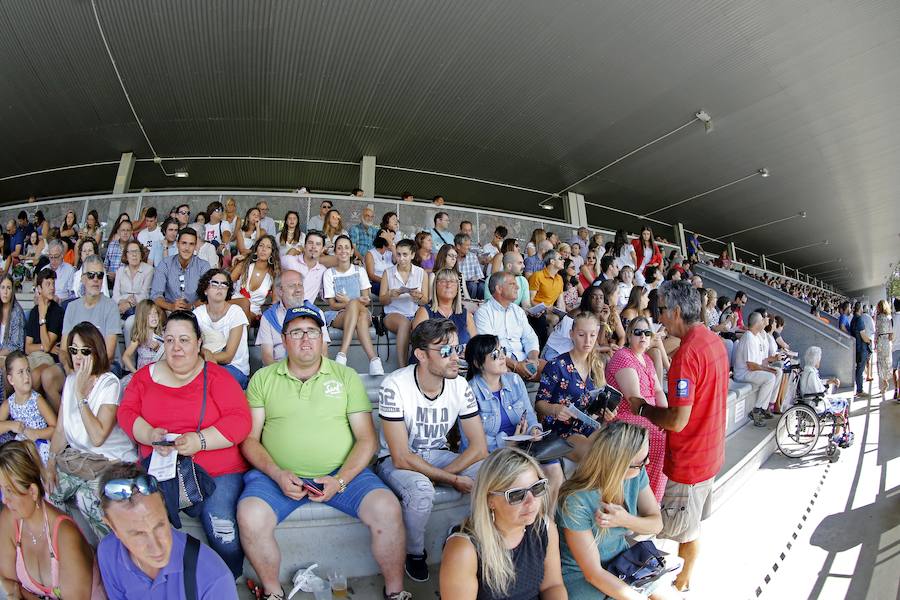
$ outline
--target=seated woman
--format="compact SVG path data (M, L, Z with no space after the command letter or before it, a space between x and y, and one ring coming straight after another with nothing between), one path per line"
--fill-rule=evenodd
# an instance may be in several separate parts
M489 278L492 273L503 271L503 256L508 252L519 252L519 243L517 239L509 237L505 239L502 243L499 251L492 258L486 271L486 277Z
M334 244L338 236L343 235L347 237L348 233L344 227L342 216L339 210L333 208L326 213L323 225L322 232L324 235L324 244L323 251L319 259L322 264L327 267L331 267L335 265L337 260L334 254Z
M649 456L648 434L643 428L624 422L615 422L598 431L581 463L571 478L562 485L556 514L560 537L562 575L570 600L586 600L611 598L617 600L641 600L644 596L606 570L602 566L629 548L625 535L654 535L663 528L659 505L651 490L645 469ZM649 596L655 600L678 597L670 584L672 579L663 577Z
M597 270L598 264L597 253L597 249L589 249L585 258L585 263L580 267L578 276L579 282L579 293L582 294L590 288L593 282L598 276Z
M477 401L482 419L489 452L505 447L507 437L529 433L539 435L543 430L532 407L524 382L518 374L510 372L506 364L506 350L500 346L498 338L493 335L475 335L466 346L465 358L468 365L467 378ZM563 472L558 460L542 465L550 480L554 498L563 480ZM463 449L469 445L465 435L461 432L461 444Z
M203 358L221 365L238 383L245 390L249 380L249 352L247 338L248 319L242 310L237 305L229 303L233 288L228 272L221 269L211 269L202 275L198 283L197 294L198 301L205 303L192 310L201 330Z
M566 409L571 405L585 412L591 402L588 392L606 385L602 361L595 349L598 335L599 323L595 315L589 312L580 312L574 318L570 334L573 344L572 349L548 362L544 367L535 401L535 407L546 428L551 428L569 441L575 447L569 457L577 462L591 444L588 439L595 431L594 427L577 419L574 413ZM600 418L607 421L614 418L615 412L606 411Z
M431 302L419 307L412 322L412 329L425 320L436 318L448 319L456 325L459 338L459 343L465 345L473 337L478 334L472 314L464 309L462 302L462 295L456 273L449 269L444 269L434 274L431 280Z
M649 319L640 316L631 320L627 332L627 346L618 350L606 366L605 374L608 382L624 395L619 405L616 420L628 422L645 428L649 432L650 448L650 460L647 469L651 488L657 500L661 502L667 479L662 472L666 440L666 432L644 417L633 413L627 399L631 397L641 397L651 406L668 407L664 389L657 377L655 366L648 355L648 351L652 344L661 344L652 332Z
M245 217L240 223L239 229L234 230L235 232L233 239L236 244L236 250L235 254L245 258L251 254L252 248L258 239L265 235L265 231L260 226L261 213L257 207L252 207L246 211ZM228 203L226 203L226 217L227 213Z
M0 359L17 350L23 352L25 340L25 314L15 295L15 285L11 275L7 274L0 277Z
M431 273L434 266L435 257L433 251L433 241L430 233L425 231L419 231L415 236L416 251L413 260L413 264L422 268L427 273Z
M561 318L559 323L552 329L543 353L544 360L550 360L572 349L573 345L570 335L574 318L570 315L580 312L592 312L597 318L602 332L609 319L610 313L609 308L606 304L602 290L598 287L593 286L588 288L581 298L579 307L570 314ZM609 347L598 338L598 351L602 354L606 354L610 356L619 346Z
M351 263L353 256L353 244L348 236L339 235L334 242L334 252L337 262L335 266L327 269L323 277L323 296L329 302L330 311L326 317L331 317L330 324L335 327L344 331L340 349L335 358L335 362L342 365L347 365L347 352L355 334L369 360L369 374L376 376L384 374L382 362L374 348L369 331L371 320L371 314L368 307L372 304L369 294L371 285L364 269Z
M132 239L126 243L123 250L122 261L123 265L118 269L112 292L112 298L117 304L121 317L125 319L134 314L135 308L140 301L148 299L153 278L154 268L145 262L145 248L138 240Z
M647 290L641 286L633 286L630 292L626 303L622 309L620 315L623 328L627 330L629 325L630 321L642 315L649 302Z
M579 305L580 297L580 293L578 289L578 284L577 269L575 264L572 259L565 259L563 271L560 273L563 281L563 302L567 312L573 310Z
M202 502L185 509L185 513L200 520L210 545L223 559L237 578L242 572L243 558L236 518L236 504L243 487L243 474L248 467L238 448L250 432L251 418L246 398L232 377L219 365L202 359L199 323L190 311L179 310L169 314L164 331L165 354L163 359L136 373L124 394L118 417L123 430L139 445L140 455L146 459L153 450L167 455L173 448L181 456L191 456L198 467L203 469L215 480L215 491ZM174 526L180 527L178 506L170 506L167 498L167 509ZM174 447L152 446L154 442L174 438Z
M106 599L93 551L71 518L45 500L45 492L41 464L32 441L12 441L0 447L0 485L6 510L0 512L0 583L7 598L37 597L42 598L81 598Z
M394 235L393 231L381 229L377 234L373 242L373 247L369 249L364 258L366 272L371 284L371 292L376 295L380 294L380 286L384 271L393 265L393 255L390 249L393 243Z
M237 295L232 303L241 307L249 319L257 320L262 312L262 307L268 298L273 286L275 277L280 271L280 260L277 254L277 244L274 237L264 234L254 243L248 256L240 255L234 258L230 277L234 282L234 291Z
M849 417L849 400L835 397L834 392L840 385L840 380L836 378L821 380L818 369L820 365L822 350L817 346L809 346L804 353L803 364L803 370L800 377L799 390L801 395L820 394L824 396L824 405L817 406L817 413L827 410L835 416L835 425L832 440L842 448L846 448L853 444L853 435L850 431L842 432Z
M414 241L405 238L396 244L396 254L397 264L384 271L379 300L384 307L384 325L390 331L396 334L396 343L399 367L406 367L408 362L411 322L420 306L428 302L427 287L427 277L423 269L410 263L414 252Z
M103 335L92 322L80 322L70 331L63 347L62 356L69 373L64 382L59 416L50 447L50 458L47 465L46 480L50 501L60 507L73 500L99 540L110 531L102 520L97 485L102 469L111 461L135 461L137 457L133 444L118 425L116 419L120 396L120 381L110 372L110 364Z
M481 466L471 497L472 513L450 536L444 548L440 574L440 592L443 598L458 600L521 599L564 600L567 596L562 582L557 531L551 520L552 503L548 483L535 460L519 450L505 448L491 454Z

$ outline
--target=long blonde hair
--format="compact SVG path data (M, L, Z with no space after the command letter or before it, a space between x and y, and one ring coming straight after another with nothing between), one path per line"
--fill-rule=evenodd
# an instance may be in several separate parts
M145 344L155 335L161 336L164 328L166 318L164 311L155 304L152 300L145 299L138 302L135 311L134 325L133 327L130 341L135 341L141 344ZM150 311L157 311L159 318L156 329L150 329L148 323Z
M647 430L642 427L621 421L615 421L599 429L587 453L581 461L572 477L565 482L560 489L558 504L564 514L568 514L567 499L576 493L586 491L599 491L601 500L606 503L624 505L624 487L625 475L634 457L641 449L648 438ZM601 529L601 536L607 530ZM625 507L633 510L637 507Z
M459 286L459 277L456 271L446 268L442 268L433 275L431 283L431 298L430 307L432 311L438 311L439 304L436 292L438 281L445 280L452 280L457 282L457 295L452 305L454 313L458 314L463 311L461 286Z
M545 476L538 462L532 457L520 450L507 447L493 452L480 467L471 496L471 514L461 523L461 532L471 538L477 549L484 583L496 596L505 596L516 577L511 552L506 546L501 534L494 524L488 500L492 492L502 492L508 489L522 473L532 469L539 479ZM540 499L540 507L535 522L538 526L546 526L551 508L550 503L550 495L548 490Z
M594 346L589 353L587 358L592 382L595 388L599 388L606 385L605 372L605 365L597 348L600 337L599 334L600 323L598 318L593 312L587 311L581 311L574 315L573 320L572 329L574 330L579 322L589 320L593 322L593 327L598 330L598 336Z

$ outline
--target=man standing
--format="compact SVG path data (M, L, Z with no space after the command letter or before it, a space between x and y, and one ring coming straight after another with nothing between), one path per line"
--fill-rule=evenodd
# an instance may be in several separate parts
M414 196L411 192L405 191L401 193L401 201L404 202L413 203L414 201Z
M477 331L481 334L491 334L498 337L500 347L505 348L507 367L521 376L525 381L539 381L541 366L539 359L539 339L529 322L526 312L515 303L519 293L519 284L510 272L499 272L491 275L487 286L491 296L473 315Z
M269 210L269 206L267 200L260 200L256 206L260 213L260 217L259 226L268 234L274 237L277 237L278 232L276 224L272 217L268 216Z
M427 581L429 577L425 544L425 531L433 506L436 484L450 485L462 493L470 493L481 461L487 456L487 445L476 399L466 380L459 376L458 358L462 351L455 325L446 319L431 319L421 323L412 331L411 344L418 363L395 371L384 379L379 394L379 414L382 420L381 447L375 469L377 473L401 499L406 530L406 574L416 581ZM457 420L470 444L463 453L457 454L447 449L447 433Z
M688 232L686 238L685 244L686 242L687 257L690 259L696 256L699 260L700 254L703 250L699 240L699 234L695 232Z
M856 302L853 307L853 316L850 327L850 332L855 338L855 374L856 398L869 398L869 394L864 391L864 374L870 359L875 330L873 320L867 311L863 310L861 303Z
M660 320L670 334L681 339L681 344L673 357L668 375L668 407L652 406L639 397L628 397L632 411L667 431L663 472L669 478L661 506L664 528L657 536L679 542L679 555L684 561L684 568L673 583L680 592L688 589L699 548L700 526L704 506L711 496L713 480L723 463L729 364L724 345L701 321L701 305L699 293L686 282L666 282L660 288Z
M74 267L62 259L65 253L64 243L57 239L48 241L48 251L49 267L56 273L55 301L58 303L67 300L71 297L73 287L75 271Z
M211 268L208 262L194 255L198 236L194 229L186 227L177 232L178 253L162 261L154 273L150 296L159 307L167 311L180 310L191 310L197 303L197 288L200 277Z
M454 238L454 244L458 258L457 265L458 269L462 275L469 294L470 298L477 299L483 297L484 293L484 273L476 251L472 249L471 237L463 233L458 233Z
M162 241L164 236L162 231L158 226L158 213L156 207L151 206L147 210L144 216L144 228L138 233L137 238L140 243L147 249L147 257L151 255L154 246Z
M313 304L305 300L304 296L303 277L299 272L291 270L284 270L276 275L273 288L279 300L263 313L256 338L256 344L261 346L263 364L267 366L273 363L284 359L286 355L281 332L285 315L289 309L305 305L309 308L320 313L320 317L324 322L324 314ZM331 341L326 327L321 328L323 341L322 346L323 356L327 356L328 345Z
M307 232L313 230L318 231L322 231L324 227L324 219L327 214L333 207L333 203L329 200L323 200L320 205L319 214L310 218L307 224Z
M449 233L450 217L445 211L440 211L434 215L433 221L434 225L430 232L433 242L433 251L436 255L443 245L452 244L454 240L453 235Z
M106 469L99 482L100 501L104 522L112 531L97 546L97 560L106 594L110 600L129 600L135 598L151 600L187 600L186 588L190 587L195 599L238 600L233 575L220 556L208 546L173 528L168 519L165 503L156 478L147 474L136 463L116 463Z
M284 255L281 259L282 270L293 270L299 272L303 278L304 299L312 304L321 295L323 278L327 268L318 261L324 247L324 236L317 229L307 233L304 245L304 251L302 255Z
M849 301L843 301L839 307L839 321L838 326L840 330L850 335L852 335L850 331L851 317L851 305Z
M379 228L374 223L375 213L374 206L370 204L364 207L361 213L361 222L351 227L349 231L349 236L354 247L354 254L358 260L362 261L367 253L372 247L374 240Z
M763 315L755 311L748 316L749 328L740 338L735 345L734 352L734 381L751 384L757 393L756 402L749 416L753 421L754 425L760 427L765 426L764 420L774 417L768 408L770 404L774 399L774 394L778 381L778 371L768 365L774 359L778 358L768 356L768 340L767 335L764 331L766 320Z
M260 579L264 594L285 597L279 581L280 552L274 536L275 527L295 510L310 501L326 504L362 521L370 528L372 553L385 578L385 599L408 600L412 597L403 591L402 548L404 528L398 500L367 466L377 448L378 442L371 415L372 406L357 372L322 356L321 328L325 325L319 312L300 305L287 311L282 329L283 341L287 358L262 369L253 376L247 391L252 418L251 433L242 445L242 453L254 468L245 475L245 485L237 510L242 547Z

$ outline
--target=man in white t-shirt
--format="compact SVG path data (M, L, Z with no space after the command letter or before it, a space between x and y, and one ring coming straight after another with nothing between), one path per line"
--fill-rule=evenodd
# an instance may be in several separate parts
M748 329L735 345L734 356L734 381L752 384L757 393L756 402L749 416L756 426L764 426L764 419L772 418L772 414L768 409L770 402L774 400L774 394L778 378L778 370L768 365L773 359L777 359L777 355L773 357L769 355L769 347L768 336L764 331L765 319L759 312L752 312L748 318Z
M412 331L411 342L418 363L395 371L383 380L379 394L379 413L382 423L379 457L375 466L376 473L400 496L407 536L406 573L415 581L427 581L429 576L426 562L425 531L432 510L436 484L450 485L462 493L471 492L478 469L487 454L487 445L476 399L466 380L459 376L458 358L462 350L455 325L447 319L431 319L421 323ZM472 442L460 455L447 449L447 433L458 420L466 438Z
M146 212L144 217L145 227L137 235L138 241L146 248L148 257L152 250L153 246L163 240L163 233L158 226L158 217L157 208L150 206Z
M232 226L224 218L224 207L220 201L214 201L207 206L208 221L205 225L203 239L211 244L218 250L222 244L229 244L233 233Z
M283 343L283 336L281 332L284 318L288 309L301 306L305 301L305 293L303 283L303 277L299 272L292 270L284 270L276 275L273 288L279 300L263 313L256 338L256 345L261 346L262 354L262 362L266 366L285 358L286 353ZM322 355L327 357L329 344L331 340L326 327L322 326ZM318 312L324 322L325 318L321 311L312 304L308 303L309 307Z

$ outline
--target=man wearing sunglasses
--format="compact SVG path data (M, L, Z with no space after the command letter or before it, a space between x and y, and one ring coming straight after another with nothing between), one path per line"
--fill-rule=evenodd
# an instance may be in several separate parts
M261 369L253 376L247 390L252 420L251 432L241 446L242 453L254 468L243 476L245 485L237 510L242 546L258 577L265 597L285 597L279 581L280 555L274 532L277 524L307 502L323 503L363 522L371 531L371 551L385 578L385 599L409 600L409 594L403 590L403 549L404 531L400 507L396 497L368 467L378 442L371 414L372 406L359 376L354 370L322 356L322 313L313 307L302 305L287 310L281 330L287 358Z
M324 219L327 214L333 207L333 203L329 200L323 200L320 205L319 214L312 217L308 221L306 230L308 234L310 230L321 231L324 229Z
M99 329L105 340L107 354L110 364L114 361L118 337L122 332L121 320L117 303L103 293L103 288L106 284L103 262L98 255L87 256L82 265L82 272L81 277L84 288L84 295L72 301L66 306L61 339L67 339L69 332L78 324L85 321L91 322Z
M104 518L112 533L104 538L97 547L97 560L106 593L111 600L134 598L177 600L187 598L186 588L193 587L193 598L238 599L233 576L219 555L205 544L201 544L186 534L173 528L168 520L165 504L156 479L133 463L118 463L106 470L99 483L101 506Z
M178 254L163 259L159 264L154 273L150 296L159 307L170 312L174 310L190 310L198 305L197 294L197 288L200 277L210 269L209 262L194 255L197 244L197 232L189 227L184 227L178 232L177 243Z
M401 497L406 531L406 574L415 581L427 581L429 577L425 544L425 533L435 497L434 486L439 484L451 486L463 493L471 492L478 469L487 454L487 444L475 396L465 379L459 376L458 360L462 350L455 325L447 319L430 319L419 324L412 332L411 345L418 362L394 372L384 379L379 394L379 414L382 420L381 447L374 471ZM448 450L447 433L457 420L470 445L460 454Z

